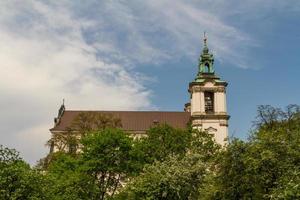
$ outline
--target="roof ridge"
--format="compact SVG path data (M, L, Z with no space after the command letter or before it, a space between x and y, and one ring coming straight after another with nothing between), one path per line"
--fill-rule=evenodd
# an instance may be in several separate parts
M161 112L166 113L188 113L190 112L180 111L159 111L143 110L136 110L138 111L130 110L126 111L128 110L65 110L65 112L145 112L143 113L147 112L151 113L149 112L156 113L154 112L159 113L163 113Z

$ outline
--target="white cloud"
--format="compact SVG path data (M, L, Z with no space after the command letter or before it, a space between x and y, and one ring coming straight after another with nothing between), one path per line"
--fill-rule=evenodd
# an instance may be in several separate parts
M0 58L1 62L0 69L0 90L1 94L0 105L1 113L0 117L1 123L1 143L11 147L16 147L24 155L25 159L33 163L47 151L44 145L49 135L48 129L53 125L52 120L57 111L57 107L63 98L67 98L67 108L80 109L139 109L152 107L149 98L150 92L144 88L142 80L131 70L111 61L110 63L104 61L101 57L97 56L98 49L92 44L88 44L81 31L95 22L91 20L75 20L71 11L64 7L53 5L48 5L34 1L27 1L20 4L14 4L15 2L2 3L1 10L5 11L0 17Z
M196 61L202 47L202 36L205 30L208 34L208 39L209 47L213 52L217 60L236 67L247 68L257 68L261 66L253 66L254 62L252 57L255 53L255 48L261 48L262 42L256 37L255 32L260 30L253 30L253 33L249 34L249 30L242 30L247 28L247 21L255 20L260 26L268 26L270 31L272 30L272 22L267 22L267 19L272 19L272 14L294 12L300 8L300 1L296 0L285 1L277 0L246 0L242 2L235 0L219 0L215 1L205 0L191 0L187 1L179 0L162 0L140 1L136 0L128 1L120 0L118 1L93 1L84 5L86 6L79 5L81 12L87 12L91 13L85 18L99 18L99 25L93 28L96 30L93 39L103 44L108 40L113 50L109 56L113 56L127 62L160 64L161 62L187 57L191 60ZM256 61L255 65L260 65Z
M208 32L209 42L209 46L216 55L216 59L220 61L229 63L238 67L247 68L247 54L251 48L258 45L257 41L244 32L231 25L223 19L223 15L219 7L219 12L214 12L217 6L211 6L211 2L205 1L185 1L177 0L169 1L165 0L139 1L105 1L86 3L85 6L79 5L75 6L77 11L91 13L84 18L87 19L98 19L95 26L87 28L90 32L90 40L100 46L99 53L122 63L151 63L156 64L173 59L179 59L183 57L187 57L192 60L196 61L201 50L202 46L203 31ZM222 6L226 7L223 2L219 1Z
M231 23L230 19L237 18L246 20L252 17L258 17L275 10L299 10L300 4L293 0L291 4L279 0L273 1L246 0L241 3L235 0L201 1L162 0L142 1L88 1L82 2L65 0L57 1L36 1L32 0L22 1L0 1L0 94L1 123L0 132L1 143L13 147L18 147L26 159L32 163L43 155L47 150L43 146L49 136L48 128L52 127L52 120L62 99L66 98L68 109L145 109L153 107L150 97L152 93L145 87L145 80L150 80L145 75L136 72L136 66L144 64L158 64L183 57L187 57L196 62L199 53L202 47L202 35L204 31L208 32L209 46L215 54L216 59L240 67L249 68L249 51L260 43L255 38Z

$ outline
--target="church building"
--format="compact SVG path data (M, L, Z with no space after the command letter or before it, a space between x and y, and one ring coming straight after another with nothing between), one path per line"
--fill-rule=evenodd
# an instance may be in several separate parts
M174 112L164 111L91 111L103 114L109 114L121 120L122 128L125 131L137 136L144 135L151 126L161 123L166 123L176 128L186 128L188 124L191 124L193 128L196 128L214 135L216 142L222 145L226 144L226 140L228 136L228 121L230 117L227 113L226 104L226 90L227 82L223 81L215 74L214 65L214 58L207 46L207 40L204 36L204 47L199 59L198 72L194 80L189 83L188 90L190 94L190 102L185 104L183 111ZM59 111L58 115L55 119L54 127L50 129L51 135L66 132L71 125L73 120L82 112L92 112L90 111L83 111L67 110L63 104Z

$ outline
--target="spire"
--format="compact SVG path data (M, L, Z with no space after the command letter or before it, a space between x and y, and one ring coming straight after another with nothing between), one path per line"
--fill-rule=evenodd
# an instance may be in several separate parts
M209 50L207 46L207 40L206 33L204 30L204 39L203 37L204 45L203 52L208 53Z
M198 67L199 67L198 77L207 74L214 74L213 64L214 62L213 54L210 54L209 51L207 44L207 39L206 32L204 32L203 43L204 41L204 46L201 54L199 59L199 63Z
M57 125L59 123L62 116L65 110L65 104L64 106L65 102L65 101L63 98L63 102L58 111L58 113L57 117L54 118L54 124Z
M58 117L61 117L63 113L65 110L65 104L64 106L65 102L65 99L63 99L63 102L60 108L58 113Z

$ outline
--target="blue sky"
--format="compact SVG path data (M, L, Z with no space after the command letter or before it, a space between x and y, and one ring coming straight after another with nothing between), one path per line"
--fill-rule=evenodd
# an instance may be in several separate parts
M257 106L263 104L284 107L289 104L299 104L300 94L299 84L300 66L299 46L300 42L300 1L296 0L217 0L194 0L186 1L176 0L168 1L162 0L140 1L81 1L0 1L0 62L0 109L0 143L6 146L16 148L26 160L32 164L48 152L44 145L50 135L48 129L53 126L53 120L64 97L68 109L127 110L182 110L189 97L187 91L188 83L194 79L197 69L198 57L202 49L203 32L207 31L209 48L214 53L216 73L229 83L227 94L228 111L231 116L230 123L230 134L245 139L255 117Z

